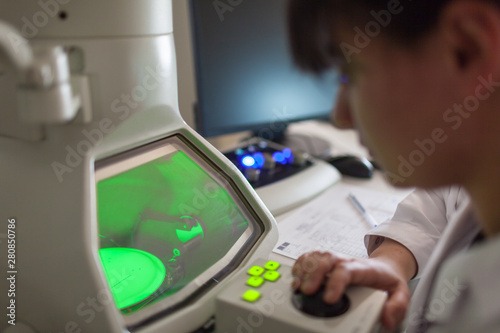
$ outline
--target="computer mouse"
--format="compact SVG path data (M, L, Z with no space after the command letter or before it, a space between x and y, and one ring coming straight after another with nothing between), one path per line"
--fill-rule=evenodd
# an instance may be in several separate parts
M338 302L331 304L326 303L323 299L324 289L323 285L317 292L311 295L307 295L298 290L295 291L292 296L292 303L294 307L303 312L310 315L320 317L332 317L339 316L346 312L349 309L350 303L349 299L344 293Z
M344 175L359 178L363 178L367 179L373 177L374 167L370 161L365 158L359 157L352 155L341 155L339 156L335 156L325 159L326 162L332 165L339 170L340 173Z

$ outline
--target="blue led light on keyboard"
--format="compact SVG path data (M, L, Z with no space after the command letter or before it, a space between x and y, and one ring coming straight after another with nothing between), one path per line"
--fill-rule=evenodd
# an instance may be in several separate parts
M294 157L294 156L291 149L290 148L286 148L282 150L284 156L288 163L293 163Z
M275 151L272 156L273 160L277 162L278 163L282 164L286 164L287 162L287 161L283 153L284 152L279 151Z
M243 166L248 167L254 167L256 165L256 161L255 158L249 155L245 155L247 156L242 157L241 162Z
M253 157L255 161L255 167L260 168L262 168L264 166L265 162L265 158L263 154L264 153L258 152L254 154Z

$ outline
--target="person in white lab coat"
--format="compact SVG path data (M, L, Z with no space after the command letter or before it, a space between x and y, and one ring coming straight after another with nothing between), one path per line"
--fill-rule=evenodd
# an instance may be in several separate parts
M382 322L386 328L393 329L401 325L409 332L500 332L500 207L500 41L500 0L348 0L290 0L289 23L291 47L296 63L304 69L317 73L336 67L343 71L342 81L333 111L335 124L340 127L358 129L362 139L385 171L388 179L397 186L415 186L419 189L401 203L393 219L371 231L364 240L371 259L347 259L323 252L312 252L299 257L293 269L295 279L292 286L307 294L314 293L322 283L326 284L325 301L331 303L337 301L347 285L364 285L388 291L388 299L382 312ZM407 282L420 277L417 288L411 296Z

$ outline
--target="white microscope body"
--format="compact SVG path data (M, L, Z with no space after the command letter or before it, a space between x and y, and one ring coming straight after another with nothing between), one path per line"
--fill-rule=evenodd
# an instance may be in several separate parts
M0 5L1 38L0 51L0 169L1 254L1 308L7 311L8 317L3 310L0 330L8 329L12 332L121 332L127 329L122 317L109 297L109 292L98 257L94 161L147 143L175 133L180 133L216 162L220 168L232 176L271 230L274 220L250 188L236 170L213 148L184 123L178 111L176 66L170 0L84 0L11 1L1 0ZM190 307L188 320L181 310L168 318L169 332L196 330L214 313L212 297L209 293ZM276 230L265 232L259 243L276 237ZM263 253L270 252L271 243L258 249ZM7 254L12 253L12 260L7 267ZM8 239L14 244L8 253ZM8 223L15 234L8 234ZM12 290L8 298L6 290Z

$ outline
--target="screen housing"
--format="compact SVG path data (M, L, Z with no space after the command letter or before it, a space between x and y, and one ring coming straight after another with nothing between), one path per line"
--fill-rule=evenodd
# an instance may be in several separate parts
M95 171L96 187L102 182L139 167L176 152L182 152L212 178L230 197L239 213L248 221L248 227L233 243L230 249L212 265L174 294L136 311L122 310L123 317L128 328L134 329L178 310L195 301L218 284L241 263L264 232L264 225L252 208L238 187L230 177L201 151L180 134L176 134L131 150L95 162ZM97 189L97 208L99 213L99 189ZM98 225L102 227L102 221L98 220Z

